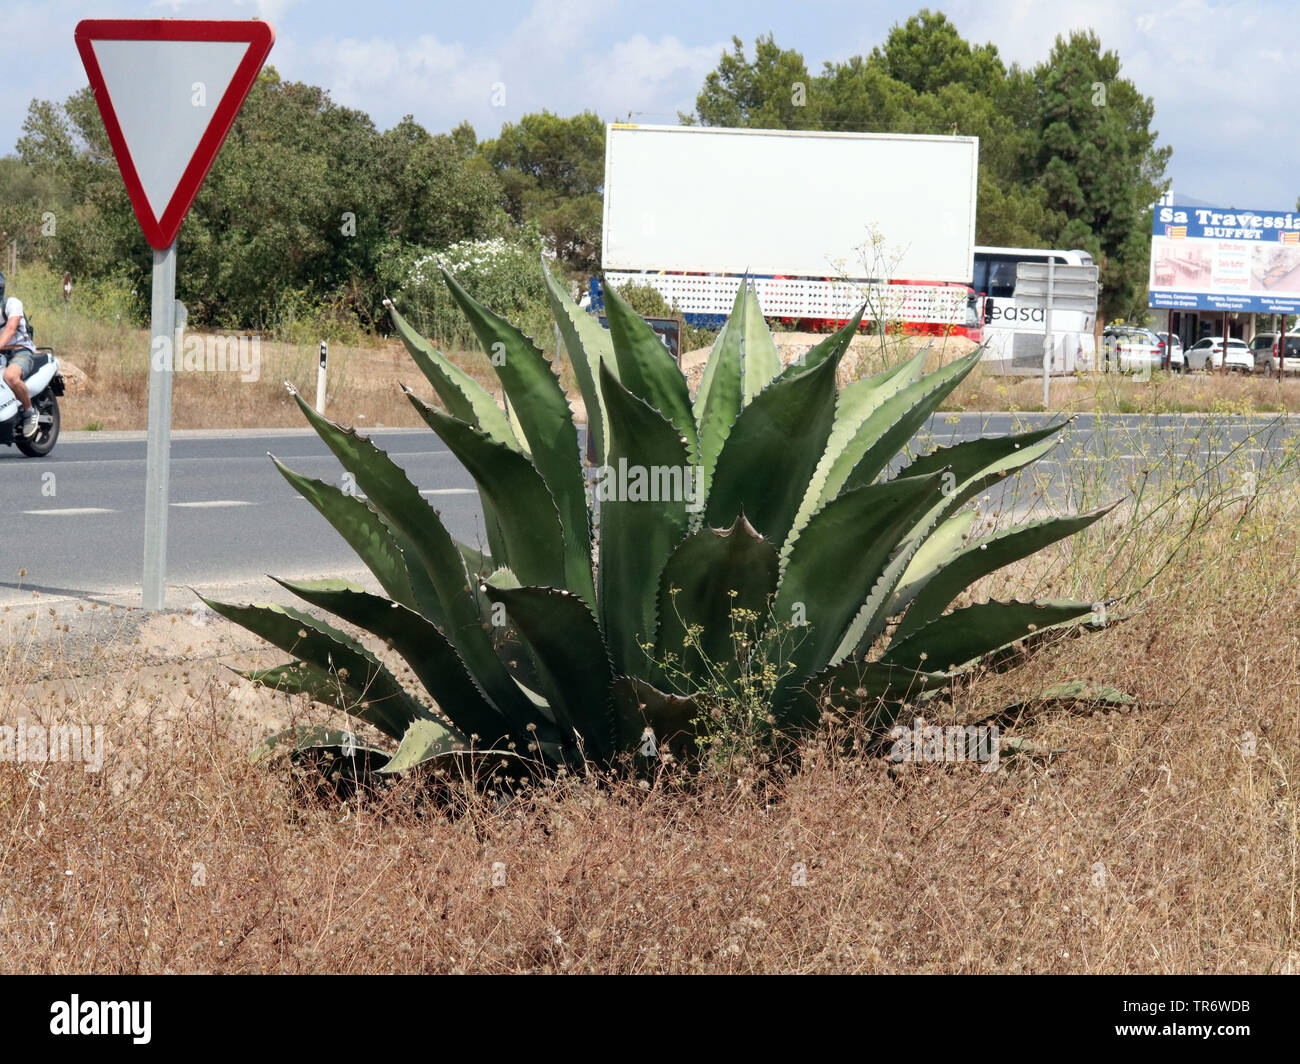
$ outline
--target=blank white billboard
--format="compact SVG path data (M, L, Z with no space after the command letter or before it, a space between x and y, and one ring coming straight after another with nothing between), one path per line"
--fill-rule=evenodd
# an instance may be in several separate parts
M901 281L970 283L973 277L978 141L972 137L750 130L614 124L607 128L603 239L604 270L655 271L863 278L883 276ZM862 249L878 233L877 251Z

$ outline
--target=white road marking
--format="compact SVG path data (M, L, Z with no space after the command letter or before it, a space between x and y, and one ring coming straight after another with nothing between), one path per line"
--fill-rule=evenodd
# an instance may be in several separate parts
M23 514L36 515L54 515L71 516L113 513L118 511L105 508L85 507L83 508L63 508L28 510L22 511Z
M427 489L419 491L421 495L437 495L435 496L449 495L476 494L477 489L473 488L449 488L445 489Z
M179 508L214 508L247 506L256 505L252 502L240 500L210 500L208 501L173 502L169 505Z

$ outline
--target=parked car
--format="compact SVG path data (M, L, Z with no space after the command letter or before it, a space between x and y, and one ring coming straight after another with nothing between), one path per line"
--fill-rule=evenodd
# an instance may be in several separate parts
M1249 346L1254 362L1254 371L1262 373L1268 372L1271 354L1276 342L1277 334L1269 332L1255 334L1250 342Z
M1184 351L1180 337L1176 334L1172 334L1165 332L1156 332L1155 334L1165 346L1168 351L1168 358L1169 368L1173 371L1182 372L1185 367Z
M1187 367L1192 370L1206 370L1223 368L1225 359L1223 338L1219 336L1212 336L1201 339L1186 352ZM1230 338L1227 345L1227 369L1236 372L1252 372L1254 368L1254 360L1250 349L1244 341L1236 338Z
M1300 333L1291 333L1285 335L1285 372L1291 372L1300 373ZM1275 375L1281 367L1276 333L1269 354L1269 371Z
M1164 344L1152 330L1130 326L1107 326L1103 333L1103 371L1140 372L1150 369L1158 369L1163 366L1164 354Z

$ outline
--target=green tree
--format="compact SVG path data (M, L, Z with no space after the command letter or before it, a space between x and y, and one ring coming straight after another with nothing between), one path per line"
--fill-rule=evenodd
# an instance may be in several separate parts
M733 36L733 51L723 54L716 70L709 73L697 98L695 116L681 116L684 123L715 126L790 129L824 129L821 101L802 55L793 49L780 49L771 33L755 41L755 57L752 63L747 60L742 39Z
M1067 38L1058 36L1049 58L1033 70L1039 97L1035 168L1046 194L1047 206L1065 219L1056 235L1058 245L1086 247L1102 265L1102 317L1129 317L1146 307L1151 206L1167 187L1164 172L1172 149L1156 146L1158 134L1151 126L1155 111L1151 99L1141 95L1131 81L1120 76L1120 59L1114 51L1103 51L1096 33L1075 31Z
M516 224L534 222L547 244L571 271L589 271L599 266L604 173L605 125L594 112L586 112L567 118L545 111L525 115L516 123L505 123L496 139L484 142L479 149L501 182L505 209Z

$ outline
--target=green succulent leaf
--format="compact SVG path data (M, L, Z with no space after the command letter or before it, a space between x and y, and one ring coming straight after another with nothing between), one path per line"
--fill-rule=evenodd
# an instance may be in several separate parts
M844 483L844 490L872 483L934 412L940 404L968 375L984 352L982 346L970 354L943 367L902 388L886 399L864 421L845 450L847 455L859 455Z
M339 757L360 759L366 762L382 763L389 757L385 751L360 741L352 732L320 726L296 726L276 733L263 740L250 755L250 763L257 764L272 762L282 757L311 750L326 752Z
M740 363L743 392L743 405L748 406L782 372L781 360L771 333L768 328L757 296L746 277L740 287L741 302L740 313Z
M866 309L865 302L842 327L812 347L801 359L794 361L779 374L784 377L793 376L806 370L814 368L827 358L841 360L848 351L852 340L857 336L862 317Z
M484 432L497 441L516 450L521 449L505 412L494 396L469 374L451 361L429 343L408 323L391 302L386 300L385 305L404 345L420 370L433 386L443 404L452 415Z
M501 660L497 656L482 623L479 596L471 583L462 555L437 514L391 459L368 439L343 428L316 412L295 393L300 409L339 461L351 472L372 505L385 517L395 534L409 542L408 562L413 554L423 566L437 594L444 619L443 630L489 698L508 718L517 719L529 713L528 704Z
M1117 503L1082 515L1047 519L1011 528L966 544L939 564L918 573L914 581L917 586L911 604L894 633L895 640L902 640L936 618L966 589L985 576L1086 528L1107 514Z
M852 716L870 730L883 730L892 724L902 706L925 693L941 691L951 683L952 677L944 673L920 671L909 667L854 658L824 670L797 689L783 709L780 718L786 727L808 729L816 726L824 711L831 710Z
M537 587L500 588L489 585L486 594L495 602L503 603L535 661L542 688L558 723L581 738L585 756L601 765L611 761L615 752L615 723L609 700L611 669L602 636L590 608L578 597L560 589Z
M794 684L824 669L836 651L847 627L880 577L899 542L914 523L918 514L931 506L939 491L939 476L900 479L879 485L867 485L842 494L813 517L794 547L775 600L773 614L778 623L794 623L800 639L789 656L793 669L784 679L780 689L788 692Z
M590 589L591 526L578 437L569 403L553 367L539 348L518 329L471 298L449 273L443 271L444 280L487 352L501 354L491 362L510 401L510 414L518 420L529 446L534 465L552 496L574 558L584 559L578 570L570 566L570 578L581 581L570 588L594 604ZM507 520L499 501L493 503L502 524ZM519 561L511 553L510 566L522 572ZM586 569L587 577L582 581L581 568Z
M892 641L881 660L887 663L907 665L918 669L924 666L951 672L971 666L990 654L1008 647L1030 635L1074 625L1093 614L1095 604L1074 602L1028 602L995 600L964 607L934 619L900 640Z
M806 486L790 532L782 546L782 561L786 561L800 533L814 514L839 494L852 470L870 444L871 435L862 431L865 421L887 399L916 379L924 365L927 349L909 359L872 376L853 382L840 391L837 398L833 426L816 468ZM819 365L828 359L840 359L847 350L854 334L846 327L805 356L810 365ZM856 317L850 324L856 329Z
M612 702L615 710L620 748L640 755L643 750L654 749L654 754L645 753L646 757L659 757L665 749L680 757L694 749L695 728L694 723L702 711L695 698L666 693L643 679L625 676L616 678L611 688ZM644 742L647 727L652 734L655 743L650 747Z
M200 597L211 609L313 667L345 688L352 700L331 698L329 703L374 726L394 738L400 738L412 720L433 718L428 710L408 694L391 672L369 651L354 640L324 622L292 608L271 604L241 606ZM303 691L312 695L325 684L322 676L302 674ZM266 687L266 674L248 677ZM293 675L287 673L285 690Z
M345 492L331 484L295 473L272 456L273 463L286 480L326 518L358 555L386 592L393 600L411 608L439 608L436 599L418 604L413 590L405 556L382 518L362 500Z
M698 456L698 488L701 498L707 498L718 457L742 408L742 330L731 322L738 322L747 287L742 285L737 292L732 314L717 337L710 352L692 410L698 422L699 441Z
M801 374L775 381L741 412L719 455L705 510L706 523L713 527L729 527L742 513L758 532L773 543L782 544L791 528L809 480L823 453L834 420L837 359L832 357Z
M778 560L776 548L759 534L742 515L727 529L704 528L690 535L677 546L664 567L659 594L660 628L656 646L656 660L662 664L670 654L680 659L680 668L701 684L712 667L735 672L734 615L739 610L750 612L765 625L778 581Z
M438 721L424 720L413 722L399 744L397 751L378 771L385 774L393 774L409 770L444 755L466 751L469 745L463 736Z
M518 738L524 735L529 719L509 719L487 699L442 631L419 614L340 579L297 581L272 577L279 584L308 602L380 638L403 658L443 714L460 729L459 740L468 746L468 736L479 735L481 744L492 744L508 739L512 732Z
M600 623L616 675L639 675L646 667L644 644L654 644L658 624L657 611L660 574L670 554L687 533L688 520L686 491L676 492L677 497L656 502L623 497L620 469L629 469L628 484L631 488L631 470L641 470L647 478L670 477L675 469L683 487L691 468L686 446L674 425L617 381L603 363L599 370L609 418L609 461L595 487L600 504L600 544L597 594Z
M685 440L688 456L694 462L698 444L696 423L693 415L687 382L677 363L654 330L631 308L612 286L604 284L606 316L609 323L617 370L614 375L626 390L657 411L675 427L679 436ZM601 390L606 399L608 418L615 416L608 409L609 391L602 385Z
M602 360L614 367L614 351L610 333L589 314L580 309L543 263L543 274L547 287L548 300L562 336L587 413L588 429L593 439L593 453L603 462L606 449L606 419L603 396L599 386L598 367Z
M575 580L574 591L594 603L589 543L583 530L572 544L568 544L554 500L538 470L527 457L501 445L462 421L435 409L407 390L406 394L414 407L475 480L482 497L490 500L498 517L510 567L525 584L570 587L569 580Z

